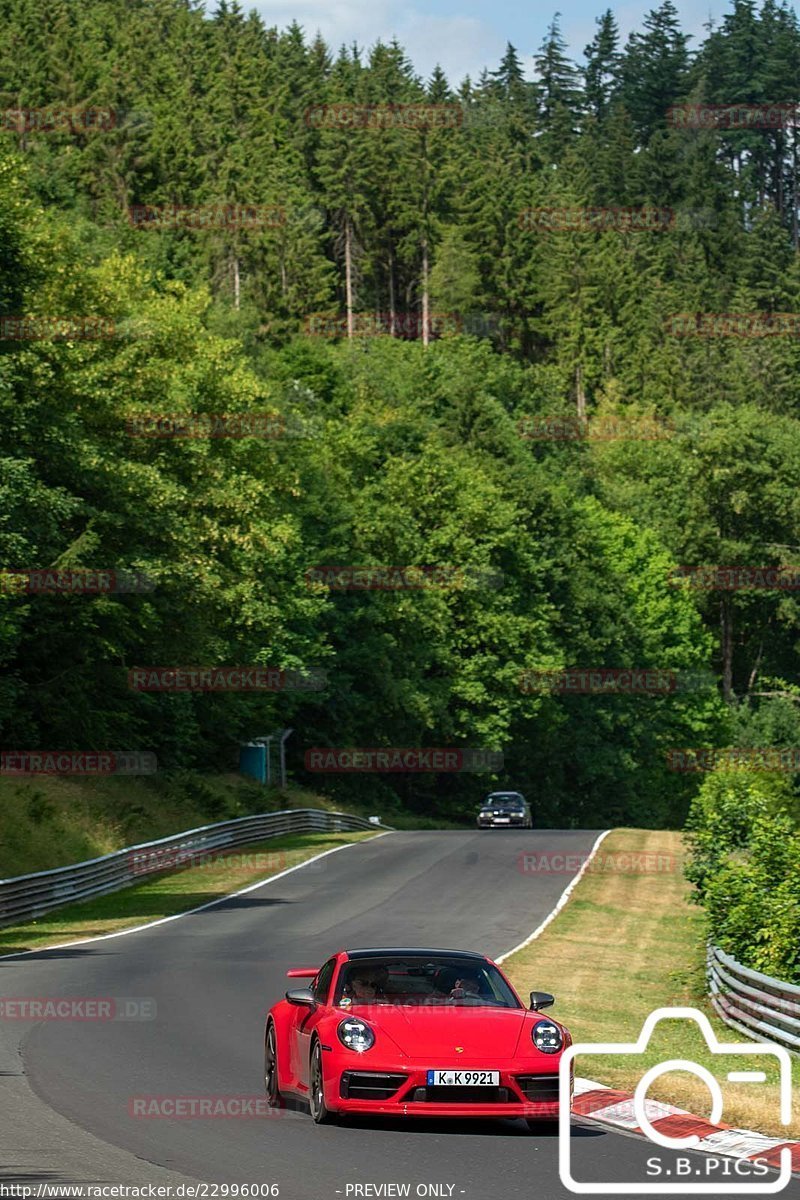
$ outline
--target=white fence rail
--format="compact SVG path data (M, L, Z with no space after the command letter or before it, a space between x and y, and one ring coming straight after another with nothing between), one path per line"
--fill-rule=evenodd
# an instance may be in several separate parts
M56 869L0 880L0 927L35 919L47 912L66 904L102 895L140 882L150 873L181 865L191 865L192 861L212 851L256 843L286 834L302 832L327 832L390 829L374 819L316 809L294 809L246 817L201 827L155 841L132 846L92 860Z
M777 1043L795 1053L800 1053L800 986L782 982L771 977L744 967L723 951L709 944L707 959L707 976L711 1003L719 1016L726 1024L753 1039Z

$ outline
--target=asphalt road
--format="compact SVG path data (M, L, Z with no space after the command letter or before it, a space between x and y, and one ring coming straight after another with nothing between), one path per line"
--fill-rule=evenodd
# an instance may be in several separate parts
M346 848L229 901L133 934L0 961L0 995L7 997L96 997L135 1000L145 1020L0 1020L0 1182L146 1184L277 1184L283 1200L335 1200L352 1196L424 1195L469 1200L562 1200L570 1194L559 1180L557 1136L529 1134L523 1122L354 1120L340 1127L315 1127L308 1116L292 1112L268 1119L162 1119L131 1116L132 1097L262 1096L263 1026L265 1011L286 989L286 968L318 964L340 946L417 944L480 950L495 958L521 942L553 908L569 879L564 875L523 874L517 867L521 850L586 854L598 835L592 831L500 831L396 833ZM614 1184L652 1182L654 1150L666 1165L675 1157L640 1139L575 1120L571 1143L575 1178L609 1182L609 1195L620 1195ZM559 994L558 964L543 962L531 986ZM682 1152L694 1172L705 1172L707 1156ZM782 1195L800 1198L800 1181L793 1180ZM730 1192L720 1171L707 1179Z

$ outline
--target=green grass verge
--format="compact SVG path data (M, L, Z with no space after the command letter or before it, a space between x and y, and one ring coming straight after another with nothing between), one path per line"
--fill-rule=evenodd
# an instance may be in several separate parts
M186 911L301 863L326 850L375 837L376 833L366 831L362 833L299 833L271 839L251 846L216 852L206 857L202 865L160 873L143 882L105 896L64 907L27 924L0 929L0 954L50 947L80 939L118 931Z
M707 1015L720 1042L747 1042L715 1016L705 994L706 921L702 910L690 902L690 888L682 873L685 851L680 833L622 828L611 833L601 845L596 864L577 885L567 905L541 936L503 964L523 997L531 990L550 990L557 996L553 1014L570 1028L576 1042L619 1043L636 1041L647 1016L658 1007L692 1006ZM770 1055L758 1054L743 1064L741 1058L710 1053L695 1023L671 1020L659 1023L644 1055L620 1057L578 1056L576 1074L631 1092L646 1069L676 1057L706 1066L721 1083L725 1104L722 1122L777 1136L800 1137L800 1122L796 1116L788 1129L779 1122L778 1069ZM673 1072L657 1081L647 1094L700 1115L710 1114L709 1089L694 1075ZM731 1084L725 1079L729 1070L765 1070L766 1084ZM795 1084L800 1077L800 1060L792 1058ZM637 862L640 874L630 868Z
M42 776L23 779L0 775L0 879L70 865L139 843L180 833L195 827L264 812L303 807L351 812L362 817L379 813L390 826L409 828L446 825L403 812L391 812L378 800L368 811L360 803L347 803L294 786L285 791L264 787L253 780L237 774L211 776L186 771L148 777L110 777L102 778Z

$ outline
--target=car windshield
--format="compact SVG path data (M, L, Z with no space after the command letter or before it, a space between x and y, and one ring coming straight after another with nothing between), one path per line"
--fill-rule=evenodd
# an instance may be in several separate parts
M507 807L522 808L524 803L521 798L514 794L498 794L493 796L486 802L486 806L501 804Z
M495 966L480 958L470 959L435 955L409 956L403 955L351 960L344 964L338 978L334 1004L347 1007L369 1004L388 1004L405 1006L484 1007L521 1008L520 1003Z

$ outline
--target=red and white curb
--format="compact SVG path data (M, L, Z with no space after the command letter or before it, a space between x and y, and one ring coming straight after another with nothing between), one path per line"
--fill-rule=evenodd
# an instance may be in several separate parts
M694 1134L701 1140L689 1149L751 1160L759 1159L776 1169L780 1169L780 1152L785 1146L791 1150L792 1174L800 1174L800 1142L770 1137L754 1132L712 1123L676 1107L657 1101L645 1099L645 1114L655 1130L667 1137L685 1137ZM591 1080L576 1078L572 1112L646 1137L639 1126L634 1110L632 1093L612 1089Z

